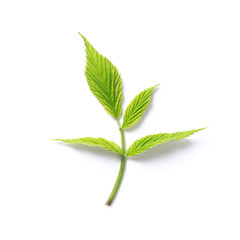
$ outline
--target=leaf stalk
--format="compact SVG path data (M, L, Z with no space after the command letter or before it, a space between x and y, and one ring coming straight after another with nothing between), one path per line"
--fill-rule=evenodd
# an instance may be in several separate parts
M120 122L117 118L117 124L118 124L121 137L122 150L122 154L121 163L117 179L114 186L112 191L108 199L105 204L109 206L110 206L115 198L122 180L124 174L126 159L126 153L125 138L124 131L121 126Z

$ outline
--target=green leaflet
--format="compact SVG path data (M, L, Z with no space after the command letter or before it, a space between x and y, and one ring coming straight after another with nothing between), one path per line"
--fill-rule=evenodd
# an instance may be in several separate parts
M200 129L192 130L173 133L161 133L147 136L135 141L129 148L126 153L126 156L133 156L141 153L159 144L160 144L173 140L177 140L185 138L201 130L205 129L206 128L202 128Z
M103 106L108 113L115 118L119 118L121 113L122 109L121 103L123 98L121 77L118 71L114 65L105 57L98 53L95 49L87 40L84 36L79 33L84 40L87 60L86 63L85 75L90 89L95 96Z
M125 112L123 120L122 129L125 129L130 127L136 123L142 116L143 114L150 102L152 93L153 91L159 84L155 86L147 89L138 94L131 102L128 106Z
M84 145L97 147L106 149L107 150L117 153L121 155L122 153L122 151L120 147L115 143L111 141L109 141L103 138L98 137L100 138L84 137L86 138L70 139L54 139L52 140L60 141L71 144L80 144Z
M84 40L86 53L86 62L85 75L90 89L94 95L99 101L110 115L116 119L121 138L121 148L115 143L102 138L95 138L89 137L74 139L52 139L71 144L80 144L88 146L92 146L102 148L116 153L120 155L121 161L119 172L115 183L111 193L105 205L111 205L116 196L124 174L124 170L126 165L127 157L137 155L159 144L174 140L178 140L189 136L199 131L204 129L204 128L188 131L172 133L162 133L146 136L134 142L126 152L125 133L125 129L129 128L139 121L150 103L153 91L158 85L147 89L138 94L130 103L127 108L123 117L123 121L122 126L119 119L122 111L122 101L123 97L122 88L122 83L120 75L115 66L105 57L98 53L95 49L87 40L84 36L79 33Z

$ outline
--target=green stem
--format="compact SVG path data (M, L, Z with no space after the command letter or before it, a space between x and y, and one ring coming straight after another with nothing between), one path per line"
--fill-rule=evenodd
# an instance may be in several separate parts
M124 132L121 128L121 126L119 121L117 118L118 127L119 125L119 130L121 135L122 151L122 155L120 168L117 179L114 186L112 191L106 203L105 204L109 206L110 206L116 196L117 193L122 180L123 175L125 167L126 157L125 139Z

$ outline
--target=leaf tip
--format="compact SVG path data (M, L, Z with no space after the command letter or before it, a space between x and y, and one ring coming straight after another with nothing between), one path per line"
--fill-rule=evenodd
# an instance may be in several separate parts
M158 84L154 86L149 89L152 89L152 91L161 84Z
M207 128L208 127L205 127L197 129L197 131L203 130Z
M79 31L78 33L85 41L86 39Z
M207 128L208 127L204 127L202 128L200 128L192 131L194 131L194 133L198 132Z

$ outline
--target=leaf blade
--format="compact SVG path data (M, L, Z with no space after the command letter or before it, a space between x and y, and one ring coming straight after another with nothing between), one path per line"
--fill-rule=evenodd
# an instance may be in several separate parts
M119 118L122 111L122 101L123 97L121 76L116 68L108 59L97 52L96 50L88 41L83 35L79 33L83 39L85 44L86 58L87 58L86 62L85 75L87 79L88 84L93 94L99 101L103 106L106 111L114 118Z
M124 114L122 129L125 129L130 127L136 123L138 121L139 121L147 108L151 100L151 98L153 91L159 84L153 87L149 88L148 88L141 92L131 101L126 110Z
M107 150L117 153L121 155L122 153L122 151L120 147L115 143L111 141L109 141L105 139L100 137L98 138L88 137L84 137L86 138L70 139L53 139L53 140L71 144L81 144L87 146L92 146L106 149Z
M159 144L160 144L173 140L179 140L187 137L201 130L203 130L206 128L199 128L201 129L189 130L191 131L186 131L171 133L162 133L150 135L147 136L139 139L134 142L129 148L126 153L127 157L137 155Z

